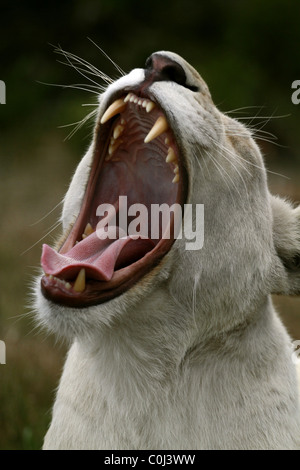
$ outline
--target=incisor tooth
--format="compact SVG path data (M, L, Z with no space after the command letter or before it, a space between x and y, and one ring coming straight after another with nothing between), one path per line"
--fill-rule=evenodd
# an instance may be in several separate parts
M76 292L83 292L85 288L85 270L83 267L79 272L74 284L73 289Z
M125 103L129 101L131 96L131 93L128 93L124 100Z
M145 138L144 141L145 143L149 143L151 141L156 138L168 129L168 124L166 118L163 116L159 116L157 120L148 134Z
M170 163L176 160L176 155L173 149L171 147L168 149L168 153L166 158L166 162L169 163Z
M125 110L127 104L125 103L123 98L122 98L113 102L105 112L102 117L100 122L103 124L113 117L117 114Z

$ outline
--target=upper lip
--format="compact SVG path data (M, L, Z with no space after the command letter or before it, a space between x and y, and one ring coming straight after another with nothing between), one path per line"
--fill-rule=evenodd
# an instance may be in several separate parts
M118 139L122 132L122 125L114 126L115 117L126 108L128 103L135 103L137 107L143 108L150 115L152 110L156 107L155 116L162 120L145 137L145 143L149 142L161 133L166 132L172 133L163 110L159 105L144 94L140 96L132 92L125 94L121 93L111 99L101 119L96 132L93 160L87 186L79 215L66 240L59 250L60 254L68 253L78 239L87 229L86 215L93 199L104 162L109 161L118 145ZM130 287L153 267L158 264L171 247L174 241L173 236L168 240L160 240L155 248L136 261L122 269L115 271L111 279L105 281L89 280L83 291L76 292L72 283L48 273L42 279L42 290L45 296L51 300L71 306L80 307L101 303L119 295ZM177 202L183 204L187 190L186 177L183 162L179 155L177 143L172 134L172 145L170 144L167 162L175 161L175 172L174 180L178 183ZM178 160L174 160L174 149L176 145L176 153ZM179 176L177 176L180 172L180 181L178 182Z

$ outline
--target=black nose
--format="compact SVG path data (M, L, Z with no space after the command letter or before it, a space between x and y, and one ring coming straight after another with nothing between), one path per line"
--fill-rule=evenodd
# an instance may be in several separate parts
M177 83L183 86L186 86L186 75L181 65L166 56L162 55L158 53L153 53L147 60L145 64L145 77L148 82L163 81L172 81Z

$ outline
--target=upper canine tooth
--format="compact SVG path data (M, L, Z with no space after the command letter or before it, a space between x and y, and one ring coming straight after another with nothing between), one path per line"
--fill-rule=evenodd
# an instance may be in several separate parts
M151 112L154 108L156 106L154 102L150 101L149 101L146 106L146 111L147 113Z
M168 129L168 123L165 117L163 116L159 116L157 120L148 134L145 138L144 141L145 143L149 143L151 141L156 138Z
M166 162L169 163L170 163L176 160L176 155L174 151L171 147L169 147L168 152L166 159Z
M124 101L124 99L122 98L113 102L105 112L102 117L100 122L103 124L116 115L124 111L127 105Z
M74 283L73 290L76 292L83 292L85 288L85 270L83 267L79 272L76 279Z

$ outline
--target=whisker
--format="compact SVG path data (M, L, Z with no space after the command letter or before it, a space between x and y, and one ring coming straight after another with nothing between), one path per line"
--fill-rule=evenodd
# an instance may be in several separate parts
M87 61L72 53L68 52L64 50L59 46L55 48L54 52L63 55L67 60L70 66L72 66L74 69L79 68L74 64L73 64L71 60L85 67L84 70L85 73L89 73L100 78L108 84L112 83L113 81L108 75L102 72L94 66ZM84 77L91 81L95 83L97 83L95 81L88 77Z
M223 168L220 164L220 162L218 162L210 152L206 152L212 162L218 171L228 189L231 196L233 199L232 190L226 178L225 174L223 174ZM228 177L228 174L227 175Z
M230 114L237 113L237 114L243 112L245 110L259 108L261 109L266 107L265 106L255 105L249 105L251 106L246 106L237 108L232 110L227 111L222 113L226 115Z
M36 242L27 249L23 251L20 255L21 256L23 256L25 254L37 245L51 233L61 224L61 223L60 219L57 223L56 222L54 227L53 227L43 236Z
M61 201L57 204L55 205L53 209L52 209L45 215L35 222L29 225L31 227L36 225L45 219L52 213L61 205L63 204L63 200Z
M88 37L87 39L98 48L101 52L114 66L121 75L122 76L126 75L125 71L115 63L101 47L95 43L92 39Z
M250 165L260 170L265 171L270 174L271 174L282 177L289 180L290 178L285 175L275 172L265 168L264 166L261 166L247 160L241 156L242 155L232 153L230 150L223 146L224 151L230 154L230 151L231 153L231 155L234 156L238 157L238 159L243 161L248 165ZM221 145L210 135L206 134L216 145ZM227 135L231 135L233 134L229 134ZM242 133L241 136L243 136Z
M63 126L65 127L73 125L77 126L67 135L67 136L64 140L64 141L69 139L74 136L75 133L90 119L97 114L98 109L95 109L84 117L83 119L75 123Z
M91 78L87 75L85 70L83 71L77 67L74 63L72 63L68 54L64 51L62 51L63 54L69 64L81 75L85 78L93 83L97 86L99 86L98 82L97 82Z
M97 95L100 94L95 91L85 87L90 85L87 85L89 84L83 86L71 85L62 84L58 84L46 82L39 81L37 80L36 82L41 84L49 86L53 86L63 88L71 88L81 90L87 92L95 94L93 95Z

